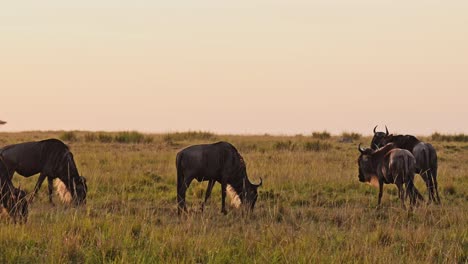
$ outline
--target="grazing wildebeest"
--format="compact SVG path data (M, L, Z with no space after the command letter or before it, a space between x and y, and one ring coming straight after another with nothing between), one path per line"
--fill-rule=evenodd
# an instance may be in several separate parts
M21 143L7 146L0 150L0 157L2 158L7 169L10 181L15 171L21 176L28 177L40 173L39 177L30 200L36 195L46 177L48 181L49 201L53 204L52 198L53 186L53 180L58 179L63 183L70 196L72 201L75 205L84 204L86 200L87 186L85 178L79 175L73 156L67 145L56 139L41 140L43 141Z
M222 191L222 213L226 214L225 201L227 188L229 184L239 197L242 204L249 206L252 211L257 199L257 188L263 184L261 178L259 184L252 184L247 177L246 166L242 157L234 146L226 142L219 142L212 144L194 145L181 150L176 157L177 179L177 191L178 213L180 214L182 210L186 211L185 197L186 191L193 179L200 181L208 181L208 186L202 206L202 210L210 195L215 182L220 182Z
M410 204L411 206L415 205L417 192L413 182L414 177L415 157L407 150L397 148L392 144L386 144L383 148L376 150L372 150L371 148L363 149L359 145L358 149L361 154L358 159L359 173L358 177L360 182L370 182L374 176L377 178L379 183L379 187L378 206L380 206L383 192L383 184L396 184L398 188L399 194L403 208L405 208L405 198L408 194L410 197ZM406 185L406 195L404 189L402 185Z
M5 165L0 158L0 200L1 204L6 210L14 222L26 222L28 214L28 202L26 198L26 194L24 191L14 187L9 177L8 172Z
M437 173L438 167L437 154L435 148L429 143L422 142L412 135L395 135L389 134L387 128L385 134L382 132L376 132L374 127L374 136L371 145L372 149L377 149L389 143L394 143L397 148L409 150L414 155L416 162L415 172L421 175L426 185L428 191L429 203L433 201L440 204L440 200L438 192Z

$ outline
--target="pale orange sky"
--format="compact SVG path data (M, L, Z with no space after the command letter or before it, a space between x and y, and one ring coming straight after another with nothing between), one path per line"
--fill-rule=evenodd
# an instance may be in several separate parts
M392 132L429 134L435 131L447 133L468 132L467 114L468 80L468 0L438 1L430 0L396 1L355 0L285 1L263 0L235 1L91 1L31 0L0 3L0 120L9 121L0 131L43 130L137 130L145 132L161 132L191 130L205 130L221 133L268 133L291 134L325 130L335 133L353 131L369 134L375 125L388 125Z

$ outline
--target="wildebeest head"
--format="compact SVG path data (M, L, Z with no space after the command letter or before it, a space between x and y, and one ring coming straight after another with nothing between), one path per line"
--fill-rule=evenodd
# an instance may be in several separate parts
M389 134L387 126L385 126L386 130L386 132L377 132L376 130L377 126L375 126L373 131L374 135L372 140L371 143L371 149L375 150L385 145L385 142L384 144L385 137L389 136Z
M255 184L249 183L251 182L247 180L247 183L245 184L249 186L247 187L246 185L245 191L245 199L246 200L242 201L242 197L241 199L242 203L244 203L248 206L251 211L253 211L254 207L258 197L258 193L257 189L262 185L262 178L260 178L260 182L259 184Z
M358 168L359 172L358 177L360 182L370 182L372 177L376 177L376 172L372 159L372 155L374 152L372 149L368 148L365 149L361 148L361 144L359 144L358 149L361 154L358 159Z
M9 199L8 203L7 208L11 217L13 218L15 222L18 221L21 223L25 223L27 221L28 213L28 201L26 197L26 192L18 188L14 188L11 193L11 199Z
M65 183L67 190L70 194L74 205L79 205L86 204L86 198L87 190L86 177L80 176L74 160L72 152L67 151L65 154L65 158L64 163L66 166L66 171L64 176L65 178L61 180Z
M88 190L86 182L86 178L82 176L78 176L80 177L74 179L75 192L75 196L73 200L76 205L86 204L86 200L87 190Z

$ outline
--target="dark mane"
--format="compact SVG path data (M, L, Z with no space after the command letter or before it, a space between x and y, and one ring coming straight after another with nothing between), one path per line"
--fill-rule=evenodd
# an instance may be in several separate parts
M78 180L80 176L72 154L68 146L59 140L55 139L49 139L40 141L44 146L42 150L44 154L42 157L48 157L49 161L55 167L53 171L55 172L54 178L59 178L65 185L68 190L71 194L73 198L77 195L74 190L74 181Z
M395 135L390 135L388 138L388 142L392 142L393 143L399 148L406 149L412 151L415 146L421 142L415 136L409 135L399 135L393 136Z
M249 181L247 175L245 162L243 158L234 146L232 146L232 147L236 154L238 154L234 157L239 160L233 162L236 164L238 162L239 166L238 167L234 173L240 176L236 178L238 179L242 179L241 181L229 182L228 184L233 188L236 193L240 198L243 203L244 199L244 195L245 189L250 182Z

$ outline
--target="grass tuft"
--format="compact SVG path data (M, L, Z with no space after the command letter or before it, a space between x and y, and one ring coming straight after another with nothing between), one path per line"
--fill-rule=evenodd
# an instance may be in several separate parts
M463 133L451 135L446 135L436 132L431 135L431 139L434 141L438 141L455 142L468 142L468 135L463 134Z
M200 131L189 131L187 132L178 132L166 134L164 137L164 141L169 143L179 141L200 140L216 140L217 138L215 134L210 132Z
M331 138L331 134L329 132L325 131L321 132L313 132L312 135L313 138L323 140L329 139Z
M274 143L273 145L273 149L279 151L293 151L295 148L295 144L290 140L286 141L279 141Z
M76 133L73 131L66 131L61 134L59 138L64 141L70 142L74 142L78 141L78 137Z
M307 151L316 151L314 152L325 151L330 150L332 148L332 144L318 140L317 141L307 142L304 145L304 150Z
M343 132L341 135L341 142L348 142L350 143L358 140L362 138L362 135L358 133L352 132Z
M120 143L150 143L154 140L151 137L143 135L144 134L135 131L131 131L129 132L120 132L114 137L114 141Z

